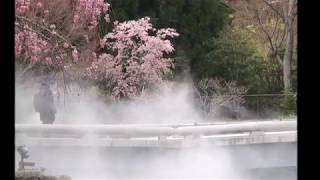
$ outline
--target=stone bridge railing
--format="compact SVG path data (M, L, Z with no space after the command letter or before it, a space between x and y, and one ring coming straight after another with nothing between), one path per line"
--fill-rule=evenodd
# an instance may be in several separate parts
M261 122L246 122L226 124L220 124L212 125L208 124L188 125L98 125L66 125L62 124L50 125L26 124L15 124L16 140L16 145L25 144L28 146L96 146L119 147L184 147L220 145L230 145L251 144L296 142L297 136L297 126L296 121L265 121Z

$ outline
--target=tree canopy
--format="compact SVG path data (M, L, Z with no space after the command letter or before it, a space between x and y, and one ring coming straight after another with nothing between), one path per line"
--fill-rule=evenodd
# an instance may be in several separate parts
M192 0L58 0L51 1L35 0L16 0L15 29L15 46L16 64L20 64L24 68L19 77L25 77L24 73L29 71L41 73L60 72L67 74L67 78L80 78L94 83L107 95L115 99L131 99L141 95L145 90L156 88L168 80L173 80L190 74L195 86L207 79L221 79L227 82L231 82L247 89L247 94L290 93L296 91L296 26L296 0L275 1L265 0L254 1ZM293 99L286 99L281 106L292 107ZM278 109L279 99L269 104Z

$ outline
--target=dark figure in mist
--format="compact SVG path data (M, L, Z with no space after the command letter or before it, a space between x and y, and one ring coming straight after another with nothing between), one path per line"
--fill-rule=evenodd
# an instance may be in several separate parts
M45 83L41 83L41 85L38 93L34 95L34 105L35 111L40 113L40 120L41 120L43 124L53 124L53 123L55 119L56 108L54 104L54 100L52 91L50 89L49 85Z

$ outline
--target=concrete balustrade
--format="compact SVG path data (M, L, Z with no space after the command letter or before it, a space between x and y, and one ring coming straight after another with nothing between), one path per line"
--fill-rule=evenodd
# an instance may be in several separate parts
M296 121L267 121L263 122L252 122L212 125L197 125L193 126L177 125L173 126L141 125L64 125L60 124L54 125L22 124L16 124L16 144L25 144L33 146L82 146L135 147L179 147L221 145L257 144L264 143L296 142L297 136L297 126Z
M296 121L269 121L265 122L252 122L232 124L211 125L207 125L201 126L202 125L191 126L175 125L174 127L170 126L127 125L73 125L57 124L53 125L31 124L15 124L15 132L18 133L29 134L54 135L54 134L61 135L66 135L70 134L79 135L91 134L108 135L138 136L158 136L179 135L183 136L193 134L219 134L249 132L255 131L272 132L285 131L296 130L297 126Z

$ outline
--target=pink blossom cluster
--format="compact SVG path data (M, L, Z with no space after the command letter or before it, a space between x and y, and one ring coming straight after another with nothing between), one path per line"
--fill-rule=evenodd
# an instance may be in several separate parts
M50 64L52 65L52 59L55 59L55 65L64 67L65 58L68 58L67 55L75 61L78 61L80 54L76 48L76 46L71 45L72 42L65 43L69 40L61 32L61 27L56 27L56 24L52 23L48 23L49 14L54 15L58 14L50 14L53 12L57 13L54 8L58 4L54 3L50 3L50 1L38 0L16 0L15 4L16 6L16 16L21 16L18 20L19 22L15 22L16 27L15 40L15 51L16 57L23 57L19 59L30 59L31 57L31 62L34 63L41 61L41 63ZM89 8L90 2L93 7L97 6L102 8L103 12L106 12L109 5L105 2L103 8L102 5L103 1L91 1L75 0L76 4L80 4L86 1ZM57 39L65 41L64 43L60 44L52 44L53 40ZM74 4L67 1L61 1L66 3L60 6L69 6ZM38 26L28 26L30 22ZM53 57L47 57L43 54L49 54ZM68 29L62 29L66 32L68 32ZM66 12L67 13L74 14L74 12L70 12ZM99 13L96 7L95 11ZM56 54L56 52L61 52L60 54ZM21 19L24 21L20 24ZM27 24L23 28L23 24ZM50 34L46 31L49 30ZM72 9L76 9L74 6ZM70 8L66 8L67 11ZM35 27L37 29L31 29ZM44 32L43 29L47 29ZM50 38L50 41L46 40ZM50 51L51 53L47 53ZM63 37L64 39L60 38Z
M16 12L18 15L23 15L29 11L31 3L31 0L15 0L15 4Z
M72 57L74 61L78 61L79 59L79 53L77 49L75 47L72 51Z
M30 11L35 10L41 9L43 7L43 3L42 1L44 0L15 0L15 2L16 14L22 16L27 15Z
M108 54L104 53L99 56L96 61L94 61L89 69L89 75L96 78L99 77L98 74L104 74L106 78L111 76L115 85L112 91L112 95L116 98L127 97L132 98L140 94L142 89L158 85L162 82L163 74L170 72L170 68L172 67L172 59L163 57L167 54L172 53L174 49L170 41L165 38L170 37L178 36L178 33L173 29L161 29L157 30L153 28L149 18L145 17L136 21L129 21L117 24L117 22L112 32L107 34L101 41L100 44L103 48L111 49L114 53ZM152 33L157 35L155 36L150 34Z
M39 37L36 33L32 32L30 28L26 25L25 26L23 30L16 33L15 38L15 53L16 57L18 57L22 56L27 57L26 59L30 58L32 63L35 63L41 60L41 57L43 57L45 53L49 50L49 46L47 42ZM46 57L46 62L50 62L52 61L47 58Z
M166 37L168 36L172 38L174 38L174 37L179 35L176 31L175 29L171 28L167 28L165 29L159 29L157 32L157 37L161 38L162 39L168 38Z
M110 5L104 0L78 0L74 16L74 23L76 24L80 23L82 21L87 21L85 22L88 26L90 30L91 29L97 26L100 18L104 13L105 15L104 19L108 22L110 21L109 16L110 15L106 14L109 9Z

